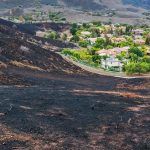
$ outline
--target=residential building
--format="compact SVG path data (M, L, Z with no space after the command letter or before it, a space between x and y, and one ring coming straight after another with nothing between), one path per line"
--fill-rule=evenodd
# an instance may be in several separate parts
M88 40L90 43L92 45L96 43L97 38L88 38Z
M105 59L102 59L101 62L101 67L105 69L108 69L116 71L122 71L123 63L122 63L117 59L119 58L116 58L112 56Z
M134 40L134 43L140 45L144 45L145 44L145 40L141 39L138 39Z
M128 52L128 51L130 47L126 46L128 47L124 47L120 48L118 47L111 49L104 49L97 52L97 54L99 54L101 56L114 56L115 57L122 52Z
M38 31L36 32L36 36L40 37L44 37L45 33L46 32Z
M87 31L82 31L81 34L83 36L90 36L91 34L91 32Z
M133 32L132 33L135 35L143 35L144 31L143 29L135 29L131 31Z
M115 37L110 40L114 43L116 43L125 42L127 40L123 37Z

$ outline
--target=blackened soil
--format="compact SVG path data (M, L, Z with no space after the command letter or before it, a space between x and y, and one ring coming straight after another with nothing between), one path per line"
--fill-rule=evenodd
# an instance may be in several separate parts
M66 61L59 55L49 50L43 49L32 41L28 36L20 32L0 24L0 150L85 150L150 150L150 79L124 79L98 75L87 72L72 64Z
M24 75L14 69L12 72L15 78L15 73L22 77L25 81L32 82L32 84L27 86L0 86L0 149L4 150L7 149L12 149L51 150L104 150L149 150L150 146L150 104L149 90L147 86L149 79L132 79L128 80L102 76L92 75L85 76L81 75L69 75L36 72L26 71ZM132 86L132 90L127 86L123 86L129 84ZM137 86L140 87L138 90Z

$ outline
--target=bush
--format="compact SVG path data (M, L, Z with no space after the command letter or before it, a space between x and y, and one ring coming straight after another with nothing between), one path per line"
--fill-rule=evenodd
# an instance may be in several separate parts
M128 74L140 73L138 74L142 73L146 73L150 71L150 64L145 62L139 62L137 63L131 62L126 65L125 66L125 72Z
M96 41L95 45L93 45L97 48L104 48L105 46L105 40L101 38L98 38Z
M58 33L53 31L48 32L45 36L45 38L58 39L60 37Z
M80 40L79 36L75 35L70 39L71 42L75 42L75 43L79 41Z
M85 40L81 40L80 42L79 40L79 46L86 48L87 48L87 47L89 43L89 42Z

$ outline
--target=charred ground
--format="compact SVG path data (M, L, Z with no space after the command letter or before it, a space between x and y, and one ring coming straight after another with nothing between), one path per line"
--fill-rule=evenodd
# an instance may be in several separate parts
M0 149L5 150L17 149L46 150L79 150L77 149L86 150L112 150L129 150L133 149L138 150L146 150L150 149L150 108L150 78L144 79L124 79L98 75L89 73L66 61L59 55L49 49L45 49L38 43L38 39L28 33L12 28L8 25L1 24L0 27L0 109Z

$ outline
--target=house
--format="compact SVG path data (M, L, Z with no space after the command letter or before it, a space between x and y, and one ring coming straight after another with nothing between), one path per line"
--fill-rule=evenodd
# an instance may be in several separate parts
M114 43L116 43L125 42L127 40L123 37L115 37L110 40Z
M143 35L144 31L143 29L134 29L136 30L132 30L132 33L135 35Z
M124 32L126 31L126 27L125 26L122 26L118 28Z
M45 32L41 31L37 31L36 34L36 36L40 37L44 37L45 36Z
M96 43L97 38L88 38L88 40L90 43L92 45Z
M112 50L108 50L104 49L99 51L96 53L100 55L98 56L114 56L114 57L118 54L114 51Z
M91 32L87 31L83 31L82 30L81 35L85 37L87 36L90 36L91 34Z
M103 38L108 37L108 38L112 38L114 36L111 34L101 34L102 39Z
M81 27L83 24L79 22L80 23L76 23L78 24L76 25Z
M104 25L105 30L107 30L111 29L111 25Z
M108 69L116 71L122 71L123 63L122 63L116 58L112 56L105 59L102 59L101 62L101 67L105 69Z
M137 39L143 39L143 36L139 35L134 35L134 39L136 40Z
M134 43L140 45L144 45L145 44L145 40L141 39L138 39L134 40Z
M104 49L97 52L97 54L99 54L101 56L114 56L115 57L122 52L128 52L128 51L130 47L126 46L128 47L124 47L120 48L118 47L111 49Z

